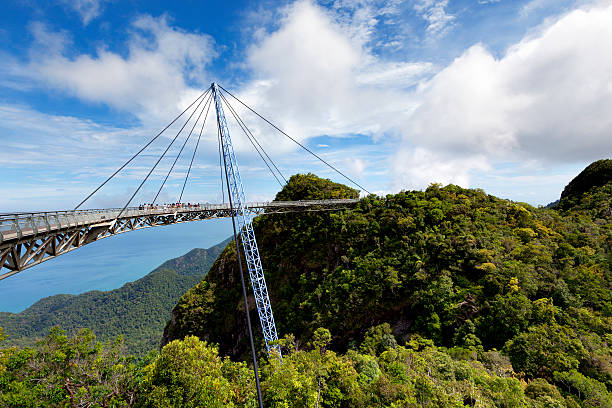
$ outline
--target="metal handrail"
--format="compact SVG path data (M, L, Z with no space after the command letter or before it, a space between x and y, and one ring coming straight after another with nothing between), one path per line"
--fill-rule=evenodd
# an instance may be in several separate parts
M112 221L121 213L121 208L108 208L106 209L92 209L34 212L25 212L6 214L0 214L0 242L6 240L8 235L12 234L20 238L24 235L30 236L35 235L40 231L47 232L68 227ZM195 203L189 206L164 205L153 208L129 207L121 214L121 219L130 218L136 216L159 215L169 215L179 213L224 210L230 210L229 204ZM274 201L251 202L247 204L248 210L285 207L309 207L322 205L351 204L358 202L358 199L331 199L329 200Z
M302 206L331 204L354 203L359 201L359 199L330 199L328 200L310 200L288 201L274 201L252 202L247 203L247 207L252 208L277 207L288 206ZM6 217L13 217L42 216L52 214L67 214L73 215L87 214L99 212L121 211L121 208L105 208L103 209L91 209L69 210L21 212L11 213L0 213L0 220ZM141 210L139 206L129 207L125 211L157 211L163 208L168 209L172 209L182 211L192 210L195 208L203 210L230 209L229 204L221 204L195 203L190 206L180 207L172 207L172 205L165 205L155 209L143 209Z

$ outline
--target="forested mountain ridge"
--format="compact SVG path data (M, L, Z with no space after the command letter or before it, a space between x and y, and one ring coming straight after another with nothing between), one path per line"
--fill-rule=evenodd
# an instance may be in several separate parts
M562 213L569 214L572 210L574 213L587 214L594 220L609 220L612 216L612 205L611 201L612 193L612 163L611 159L595 161L590 165L570 182L565 188L562 193L561 198L557 206Z
M542 378L552 383L574 375L612 389L612 255L612 218L609 211L612 180L586 188L577 201L554 209L538 208L487 195L483 191L450 186L431 185L426 191L406 191L384 197L368 196L352 212L267 215L257 218L255 228L279 333L289 333L302 340L310 338L318 327L328 328L332 334L331 349L343 352L362 342L368 328L388 322L394 337L401 345L418 334L444 347L487 350L500 349L509 357L515 371L527 379ZM205 279L184 295L173 310L173 318L165 329L164 343L191 334L219 345L221 353L236 357L245 355L247 343L243 313L244 307L237 283L235 245L230 243ZM311 191L315 198L327 198L335 188L311 175L293 177L277 197L292 199L291 191ZM253 320L257 319L252 297L249 305ZM356 195L343 185L341 196Z
M51 327L58 326L71 334L80 328L90 328L100 340L108 340L120 335L124 336L126 345L131 353L141 355L158 347L160 334L170 315L170 311L177 299L205 275L228 241L225 241L208 249L195 249L180 257L167 261L142 278L125 284L120 288L108 291L92 291L77 295L57 295L41 299L29 308L19 313L0 313L0 325L8 336L7 344L24 346L34 344L37 339L47 336Z
M554 209L538 208L493 197L479 190L433 185L424 192L408 191L382 197L368 196L354 210L334 213L270 214L256 219L256 229L283 352L282 364L275 358L268 358L262 345L259 325L255 323L263 400L266 407L415 408L581 408L612 407L612 348L611 265L612 223L608 212L611 182L590 186L569 202L564 197ZM236 249L233 241L224 249L207 276L180 299L165 330L165 347L137 363L121 352L121 341L97 343L91 333L83 330L71 338L55 329L32 348L0 348L0 407L15 408L47 406L180 407L257 407L254 373L245 363L222 356L242 357L246 349L244 311L236 262ZM310 175L293 176L278 197L322 198L355 196L357 191ZM250 301L252 319L257 319L252 297Z
M592 163L588 166L569 183L564 189L561 194L561 199L566 199L574 197L579 197L585 193L590 191L595 188L604 186L612 180L612 159L603 159Z

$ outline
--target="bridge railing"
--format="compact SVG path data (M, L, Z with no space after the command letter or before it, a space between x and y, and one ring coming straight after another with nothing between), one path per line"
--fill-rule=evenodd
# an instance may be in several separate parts
M115 219L122 210L118 208L112 209L93 209L70 211L38 212L29 213L25 212L10 214L0 214L0 243L6 240L18 238L19 239L25 236L35 235L42 232L48 232L67 228L111 221ZM130 207L122 214L122 218L127 218L144 215L164 213L189 210L194 207L173 209L167 208L147 209L136 207Z
M0 214L0 243L7 240L20 239L25 236L30 236L45 232L87 225L110 223L120 214L122 219L150 215L170 215L178 213L226 210L230 209L229 204L196 203L196 204L179 206L173 205L160 205L156 207L144 206L126 208L121 214L121 208L74 210L70 211L34 212L24 212L8 214ZM251 202L246 205L251 209L258 209L290 207L294 208L307 207L314 207L322 205L332 205L358 202L358 200L337 199L333 200L276 201Z
M110 220L120 213L120 209L97 209L95 210L61 211L49 212L24 213L8 214L0 214L0 243L5 240L18 238L19 239L23 236L35 235L41 232L46 232L85 225Z

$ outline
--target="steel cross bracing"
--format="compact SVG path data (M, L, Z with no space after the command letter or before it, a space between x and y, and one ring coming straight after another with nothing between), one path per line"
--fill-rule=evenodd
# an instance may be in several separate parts
M277 343L278 336L272 310L255 235L252 224L253 217L247 203L234 151L221 102L217 85L213 84L212 88L220 134L223 155L224 155L232 200L239 223L239 229L256 305L268 353L273 349L280 355L280 348Z
M232 213L229 204L211 204L205 203L177 208L163 205L156 208L146 208L130 207L115 221L121 210L120 208L27 213L0 214L0 280L92 242L122 233L145 228L218 218L231 217ZM248 203L247 207L252 214L263 214L316 211L324 211L344 209L354 206L359 200L312 200L310 201L281 201Z

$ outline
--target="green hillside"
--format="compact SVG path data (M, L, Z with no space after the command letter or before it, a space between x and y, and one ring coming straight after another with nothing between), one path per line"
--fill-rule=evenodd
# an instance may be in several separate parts
M111 291L93 291L77 295L56 295L42 299L24 311L16 314L4 312L0 314L0 325L8 336L7 344L23 346L35 344L36 339L47 336L50 328L57 326L72 333L81 328L90 328L100 340L107 340L122 335L130 353L140 355L158 347L160 334L170 315L170 311L178 299L191 287L202 279L227 243L223 242L209 249L195 249L184 255L166 262L142 278Z
M567 199L575 196L579 196L595 188L604 186L612 180L612 159L603 159L592 163L588 166L567 185L561 194L561 199Z
M567 214L571 211L575 213L587 214L593 219L609 219L612 215L611 199L612 195L612 165L612 160L608 159L594 162L586 168L569 183L562 192L558 206L559 210Z
M259 326L255 323L264 406L278 408L301 407L556 408L612 407L612 218L609 211L612 179L603 184L592 185L570 203L565 195L556 208L536 208L460 187L432 185L425 191L406 191L383 197L370 195L351 211L268 215L256 218L255 227L283 352L283 363L266 355ZM216 260L207 276L180 298L164 331L163 350L135 364L121 350L121 341L99 344L88 330L69 337L55 330L31 348L0 348L0 406L13 408L45 406L178 407L257 407L253 372L249 367L244 311L236 262L236 245L231 241ZM278 199L356 197L356 191L309 174L292 177ZM251 295L249 309L254 323L258 320Z
M438 346L483 350L502 350L512 363L514 371L527 379L542 378L552 383L575 372L612 390L612 219L607 212L592 212L584 205L559 211L500 199L476 190L434 185L424 191L407 191L383 197L371 196L363 199L355 210L345 212L269 215L258 218L255 227L279 333L290 333L302 341L309 339L318 327L328 328L332 335L330 348L342 353L362 343L367 329L387 322L399 344L404 344L416 335L430 339ZM237 282L235 246L231 243L219 258L205 279L183 296L173 311L173 318L166 328L164 342L190 335L218 344L222 354L243 358L247 355L247 340L243 314L244 307ZM293 176L279 197L293 199L286 191L321 191L321 182ZM608 181L591 192L610 204L612 182ZM257 321L252 297L250 305L253 320ZM294 186L306 182L309 186Z

